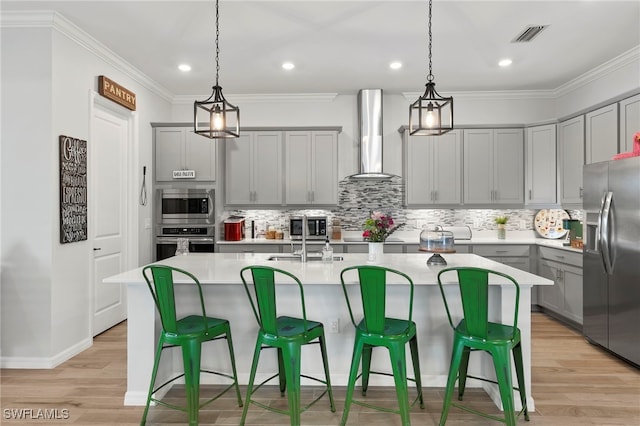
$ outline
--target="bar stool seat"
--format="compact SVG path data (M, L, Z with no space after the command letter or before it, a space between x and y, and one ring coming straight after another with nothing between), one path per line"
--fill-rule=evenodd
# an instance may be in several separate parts
M335 407L330 379L324 329L322 322L307 320L302 283L296 276L286 271L266 266L248 266L241 270L240 275L259 327L247 391L245 404L240 424L244 426L250 403L276 413L288 415L292 426L300 425L302 413L328 393L331 411L335 413ZM299 290L302 314L302 319L286 316L277 316L275 281L276 275L293 281ZM276 377L279 378L281 396L287 391L289 408L285 410L270 406L252 398L253 394L262 386ZM324 380L301 373L302 345L319 344L322 357L325 376ZM276 348L278 353L278 373L269 377L254 387L254 383L261 351L268 348ZM301 376L325 385L325 389L315 399L305 406L301 406ZM251 273L251 280L244 276ZM249 282L253 283L252 292Z
M413 283L410 277L401 272L383 267L366 265L344 268L341 273L341 281L351 320L356 329L353 353L341 426L346 424L352 403L381 411L399 414L403 425L410 425L409 410L419 400L420 407L424 408L420 371L416 330L416 325L412 320L413 296ZM366 397L370 374L392 376L394 380L399 409L392 409L371 404L362 400L353 399L355 383L358 378L362 377L362 396ZM408 319L403 319L386 317L386 291L387 275L398 277L408 283ZM363 318L359 323L355 321L346 283L345 277L351 271L357 271L361 297ZM373 347L385 347L389 352L393 374L370 370ZM405 349L407 342L410 347L415 378L407 378ZM417 397L410 404L408 393L408 381L416 382ZM358 374L361 359L362 361L362 374Z
M146 404L141 423L145 425L151 401L158 404L188 413L189 425L199 425L199 409L219 398L229 390L235 388L238 404L242 407L242 400L239 389L230 326L228 320L207 316L201 286L197 278L187 271L167 266L151 265L144 268L142 273L152 295L162 323L162 329L159 337ZM180 319L177 318L174 292L174 273L187 277L192 280L198 291L202 315L190 315ZM231 363L232 374L201 369L201 347L203 342L226 339ZM184 372L156 387L155 383L161 356L163 350L178 346L182 349ZM231 382L227 387L205 402L200 403L200 373L208 373L229 379ZM187 400L186 407L169 403L155 397L156 392L184 376Z
M525 420L529 420L527 407L520 331L517 326L519 303L519 286L515 279L505 274L481 268L458 267L444 269L438 273L438 281L450 325L454 331L454 338L451 362L439 426L445 426L450 407L454 406L478 415L505 423L509 426L515 426L517 417L524 412ZM498 386L505 417L494 416L452 401L455 384L458 380L458 401L463 400L467 377L499 385ZM506 284L513 284L516 290L515 297L513 326L488 321L489 275L505 278ZM472 351L484 351L492 357L495 369L497 381L468 374L469 357ZM444 289L444 274L457 274L457 282L460 292L462 319L454 325ZM519 391L522 409L519 413L514 412L513 389ZM512 354L519 386L515 389L512 384L512 366L510 360Z

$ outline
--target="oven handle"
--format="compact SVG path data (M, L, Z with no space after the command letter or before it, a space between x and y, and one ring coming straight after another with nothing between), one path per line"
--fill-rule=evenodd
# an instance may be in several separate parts
M157 237L156 242L159 244L177 244L178 238L186 238L190 244L214 244L214 237L187 237L189 236L181 237L168 237L164 236L162 237Z

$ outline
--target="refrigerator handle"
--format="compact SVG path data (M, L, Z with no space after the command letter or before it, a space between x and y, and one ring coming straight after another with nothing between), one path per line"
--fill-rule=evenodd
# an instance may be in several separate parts
M604 199L604 200L600 222L600 229L601 251L605 268L605 272L609 275L612 275L613 269L611 258L610 233L611 205L613 193L608 191Z

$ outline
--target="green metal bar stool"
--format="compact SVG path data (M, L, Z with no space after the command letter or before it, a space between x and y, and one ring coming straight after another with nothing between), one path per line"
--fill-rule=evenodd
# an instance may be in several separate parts
M145 410L140 424L145 425L151 402L188 413L189 425L198 425L199 417L199 409L217 399L233 387L236 392L238 405L242 407L242 400L238 384L230 327L228 320L206 316L206 313L201 285L196 277L187 271L167 266L151 265L144 268L142 272L150 290L161 319L162 329L159 338ZM174 290L174 273L192 280L196 285L189 288L197 288L202 315L190 315L177 320ZM226 338L230 357L232 375L208 370L201 370L201 347L202 343ZM155 387L155 383L162 351L163 349L181 346L184 369L183 373L170 379L159 386ZM212 398L200 403L200 376L202 372L212 374L229 379L233 382ZM155 393L181 377L184 377L187 400L187 407L175 405L155 398Z
M265 409L290 416L290 425L295 426L300 425L301 415L328 392L331 411L335 413L335 408L330 378L326 348L324 328L322 323L307 319L302 283L297 277L287 271L265 266L248 266L241 270L240 275L259 327L247 391L245 404L240 425L244 425L250 403ZM293 280L299 290L302 313L302 318L294 318L286 316L277 316L275 278L277 273L283 278ZM301 374L301 347L308 344L319 344L323 361L325 376L324 380ZM287 390L288 400L288 410L279 409L251 399L253 393L275 377L279 377L279 386L282 397ZM261 351L268 348L276 348L278 352L278 372L254 387L254 383ZM326 385L323 392L306 406L301 407L300 380L301 376ZM251 280L246 279L246 275L251 272ZM253 292L250 288L249 281L253 282Z
M420 408L424 408L416 331L416 325L412 320L414 284L410 277L399 271L377 266L352 266L341 271L341 281L351 320L355 328L355 342L341 425L346 424L350 408L352 403L382 411L400 414L402 425L410 425L410 409L419 399ZM394 377L399 409L395 410L352 399L356 380L362 376L362 395L366 396L370 373ZM408 320L386 317L386 287L388 274L407 283L409 288L408 307ZM356 324L344 277L350 271L357 271L362 304L363 319ZM393 374L370 370L372 351L373 347L385 347L389 351ZM415 378L407 378L405 346L409 342ZM417 396L413 402L409 404L408 388L407 381L416 382ZM362 358L362 373L358 375L359 365Z
M505 274L480 268L458 267L445 269L439 272L438 281L450 325L454 331L453 347L450 367L441 416L440 425L445 426L449 409L452 405L478 415L505 423L510 426L515 426L517 417L524 412L525 420L529 420L527 408L520 331L517 326L520 288L516 280ZM487 414L458 403L452 402L453 393L456 380L458 380L458 400L463 400L467 377L493 383L498 385L504 412L504 418ZM513 326L488 321L489 276L503 277L505 284L513 284L516 290ZM479 350L489 353L493 360L497 381L469 375L467 371L470 352ZM444 281L443 275L457 273L457 282L460 293L463 317L455 327L453 323L449 306L443 286L453 281ZM516 414L513 399L513 389L519 391L522 409ZM512 368L510 360L512 352L519 388L514 388L512 384Z

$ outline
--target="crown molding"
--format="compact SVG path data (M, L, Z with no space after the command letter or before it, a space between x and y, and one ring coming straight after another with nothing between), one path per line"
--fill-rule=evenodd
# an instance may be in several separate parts
M0 17L0 27L5 28L51 28L57 31L111 66L122 72L144 87L170 103L172 102L174 95L168 90L157 83L100 42L91 36L60 14L54 11L3 11Z
M561 97L586 85L616 71L619 69L635 62L640 62L640 45L633 48L585 73L555 89L556 97Z
M536 99L554 99L556 96L554 91L548 90L506 90L502 91L470 91L448 92L442 96L450 96L456 99L494 100ZM403 92L402 94L407 100L412 102L425 93L423 92Z
M337 93L285 93L281 94L228 94L224 96L233 104L242 102L249 103L270 103L274 102L285 103L312 102L333 102L338 95ZM173 97L173 105L191 104L197 99L206 99L209 95L177 95Z

